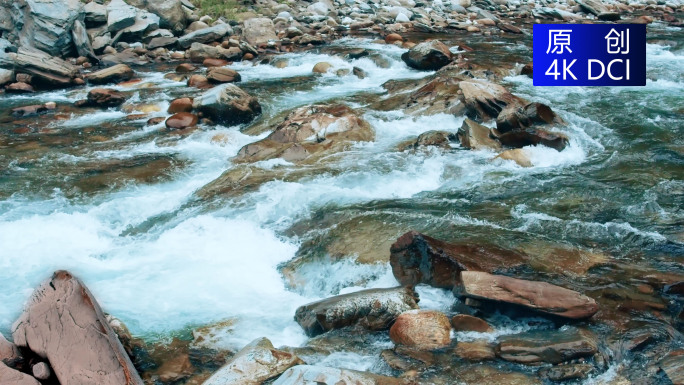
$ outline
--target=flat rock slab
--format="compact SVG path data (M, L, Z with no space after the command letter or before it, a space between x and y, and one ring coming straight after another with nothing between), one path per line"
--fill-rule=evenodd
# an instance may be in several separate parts
M518 363L535 365L543 362L556 364L583 357L593 356L598 350L595 336L589 330L572 327L565 327L559 330L547 330L530 332L517 335L502 337L495 349L496 355L505 360Z
M469 298L480 299L506 303L521 306L538 312L571 319L582 319L590 317L598 311L598 306L594 299L581 294L575 291L544 282L524 280L482 272L470 271L462 271L461 275L462 285L462 295Z
M12 335L17 346L29 349L42 358L48 360L60 384L65 385L96 384L101 385L143 385L142 381L114 332L109 325L102 311L94 297L81 281L66 271L58 271L35 290L24 311L13 327Z
M368 385L407 385L411 383L407 380L383 376L351 370L305 365L300 365L289 369L277 380L272 385Z
M234 356L222 367L203 383L203 385L260 385L265 381L279 375L291 367L304 363L295 355L287 352L276 350L268 339L264 338L260 338L253 341L242 349Z
M392 322L403 312L418 308L415 294L411 288L397 287L399 288L365 290L333 297L301 306L296 310L295 319L310 337L324 333L330 330L337 329L356 324L360 324L371 330L381 330L389 328Z

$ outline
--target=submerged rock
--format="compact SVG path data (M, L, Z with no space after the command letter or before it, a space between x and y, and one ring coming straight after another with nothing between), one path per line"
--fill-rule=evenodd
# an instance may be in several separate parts
M533 165L528 155L524 149L518 149L514 149L506 150L500 153L496 158L507 160L511 160L518 164L519 166L524 167L532 167Z
M416 295L411 288L397 287L399 288L365 290L333 297L301 306L296 310L295 319L302 327L308 336L312 337L333 329L359 324L371 330L380 330L387 329L401 313L418 307Z
M21 316L13 326L12 335L17 346L29 349L40 357L48 360L59 382L65 385L85 383L95 383L103 385L142 385L142 381L114 332L109 325L96 300L80 280L65 271L57 271L35 291Z
M305 363L295 355L284 351L276 350L268 339L264 338L260 338L251 342L241 350L234 356L222 367L203 383L203 385L259 385L266 381L279 375L288 369L296 365Z
M510 336L501 337L499 343L495 349L497 356L508 361L525 364L538 364L543 362L556 364L583 357L590 357L598 352L596 337L588 330L572 327L566 327L557 331L536 331Z
M410 310L399 315L391 328L389 333L392 341L396 344L419 349L424 349L428 350L442 348L448 346L451 341L450 335L451 327L448 317L444 314L440 312L431 310Z
M273 132L263 140L244 146L238 153L235 160L239 162L251 162L276 158L280 158L292 162L304 161L313 155L319 153L330 153L343 150L350 142L369 141L374 138L374 133L369 123L357 116L352 109L344 105L333 104L331 105L313 105L299 108L287 116L283 122L277 126Z
M460 272L466 270L487 271L491 272L521 265L523 260L520 254L495 247L466 244L451 244L414 231L410 231L398 238L391 248L390 262L395 278L403 285L416 285L420 283L424 283L437 287L450 289L460 282Z
M401 56L402 60L410 67L421 70L437 70L445 66L451 62L452 58L452 54L447 46L437 40L431 40L419 44L415 46Z
M564 381L581 379L585 378L595 370L593 366L589 364L570 364L568 365L560 365L543 368L538 371L538 375L543 378L553 381Z
M304 384L329 385L410 385L409 380L400 379L351 370L324 367L320 366L299 365L285 371L272 385L300 385Z
M479 300L487 300L519 306L533 311L570 319L580 319L589 318L599 310L595 300L575 291L544 282L523 280L476 271L462 271L461 275L462 287L457 288L462 296Z
M516 148L532 145L542 145L556 149L558 151L562 151L567 145L569 141L565 135L558 133L554 133L535 128L523 128L510 131L498 136L497 138L504 146Z
M549 106L541 103L530 103L524 106L511 105L503 110L497 117L496 122L498 133L505 133L515 129L524 128L539 124L544 125L544 124L561 123L561 119L555 114Z
M457 136L453 133L445 131L428 131L419 135L416 140L405 146L404 149L410 149L408 148L417 149L423 147L436 147L448 150L452 148L451 144L457 142Z
M96 84L101 84L114 83L129 80L133 78L135 73L128 65L124 64L119 64L88 74L86 78L89 83Z
M202 113L207 117L218 123L229 125L248 123L261 113L261 106L257 99L238 87L232 84L225 84L204 92L202 95L195 98L193 102L193 108Z
M456 356L465 360L473 362L477 362L490 360L494 360L496 356L493 346L486 340L477 340L468 342L464 341L459 341L453 351Z

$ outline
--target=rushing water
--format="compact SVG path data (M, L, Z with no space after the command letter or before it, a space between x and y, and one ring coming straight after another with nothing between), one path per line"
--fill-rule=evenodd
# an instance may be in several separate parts
M352 39L340 41L332 48L361 47L373 50L390 64L384 69L369 58L347 61L328 49L320 52L285 54L290 66L280 69L270 65L236 64L246 90L258 97L265 109L260 123L300 105L338 100L360 109L376 131L376 142L358 144L350 151L333 157L324 175L311 174L296 182L270 181L251 193L223 199L199 199L195 192L233 166L230 160L242 146L265 136L242 133L247 127L205 127L183 137L160 132L163 125L145 126L148 117L163 116L170 100L197 92L163 77L163 71L142 73L143 82L115 87L134 94L123 110L87 111L67 110L38 123L26 119L29 132L20 130L21 120L0 131L0 330L6 332L34 287L56 269L69 269L84 280L107 311L122 319L135 334L154 339L182 329L228 319L237 321L214 343L237 349L256 337L267 336L277 345L299 346L307 339L293 319L295 308L312 300L365 287L388 287L396 284L387 263L358 263L361 259L384 252L386 261L389 244L406 230L415 229L449 241L482 242L539 254L536 269L559 282L573 280L590 292L600 285L593 276L558 271L552 250L586 250L620 266L637 266L645 271L681 273L681 257L684 253L684 109L684 40L681 33L658 25L649 27L647 86L628 88L539 88L524 76L508 76L503 84L522 97L549 104L566 120L570 144L563 152L541 147L526 148L534 166L526 169L507 161L492 161L494 154L487 151L453 151L399 152L396 145L430 129L457 131L464 118L443 114L413 118L400 111L374 111L366 108L367 102L381 97L383 83L391 79L423 78L431 73L409 70L400 59L401 48ZM476 49L472 60L513 60L521 64L531 60L530 40L513 43L467 42ZM0 98L2 108L53 101L63 105L85 97L88 88ZM311 77L312 66L326 60L338 68L362 67L369 75L362 81L352 75ZM340 351L321 362L370 370L378 358ZM420 287L422 307L448 309L454 300L449 292ZM499 335L529 329L526 323L498 320ZM280 267L297 257L297 284L283 278ZM263 162L263 168L288 167L277 162ZM607 272L609 279L621 279L621 272ZM148 115L129 118L143 109ZM379 337L379 348L389 341Z

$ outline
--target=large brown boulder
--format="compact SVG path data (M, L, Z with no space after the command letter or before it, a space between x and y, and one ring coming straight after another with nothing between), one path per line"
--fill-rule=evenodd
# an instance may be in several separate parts
M403 313L398 317L390 329L390 338L395 344L422 350L428 350L442 348L448 346L451 341L450 335L451 327L448 317L444 314L440 312L432 310L412 310Z
M60 384L65 385L92 384L105 385L143 385L142 381L114 332L109 325L97 301L81 281L66 271L57 271L34 292L23 313L13 326L13 338L16 345L30 350L41 358L48 360Z
M217 83L228 83L237 82L241 81L241 77L238 72L229 68L223 67L211 67L207 72L207 79L212 82Z
M408 380L383 376L370 373L345 369L341 369L318 366L300 365L287 369L272 385L301 385L305 384L328 385L408 385L414 383Z
M266 381L279 375L289 368L304 362L295 355L284 351L276 350L268 339L264 338L260 338L253 341L242 349L208 379L202 385L259 385Z
M437 70L445 66L451 62L453 56L448 47L444 44L437 40L431 40L419 44L415 46L401 56L402 60L410 67L421 70Z
M470 119L466 118L463 123L457 134L459 140L463 148L476 150L483 149L490 149L496 151L501 150L501 144L490 136L490 129Z
M134 77L134 72L128 65L124 64L118 64L89 74L86 78L89 83L96 84L101 84L114 83L129 80Z
M511 105L504 109L496 118L497 132L503 133L520 128L524 128L539 124L543 124L562 123L561 119L554 113L550 107L544 104L543 103L530 103L524 106Z
M438 240L415 231L411 231L398 238L391 248L390 262L395 278L403 285L413 285L424 283L437 287L450 289L460 282L460 272L466 270L485 271L492 272L520 266L524 260L521 254L495 247L469 244L452 244Z
M302 327L308 336L312 337L334 329L342 328L350 325L359 324L371 330L380 330L387 329L401 313L418 307L414 291L410 288L399 287L387 289L370 289L337 296L314 302L300 307L296 310L295 319Z
M517 306L537 312L570 319L580 319L589 318L599 310L595 300L575 291L544 282L522 280L504 276L475 271L462 271L461 275L462 287L460 288L462 296L479 300L485 300Z
M172 130L180 130L190 128L196 126L198 122L198 116L188 112L180 112L173 115L166 120L165 123L166 128Z
M374 133L369 123L357 116L353 109L348 106L337 104L329 105L315 105L300 107L287 116L266 139L246 145L239 151L235 160L239 162L251 162L276 158L280 158L292 162L302 161L317 153L329 153L340 151L353 142L374 140Z
M578 358L592 356L598 351L596 337L588 330L572 327L566 327L557 331L537 331L502 337L495 350L497 356L508 361L525 364L538 364L543 362L556 364Z
M87 100L82 100L75 103L76 107L99 107L106 108L118 106L124 103L127 98L123 93L112 89L100 88L90 90L87 96Z
M5 363L0 362L0 384L7 385L41 385L39 381L38 381L33 377L11 368L4 364Z
M218 123L230 125L248 123L261 113L261 106L257 99L233 84L228 83L209 90L194 99L193 104L193 108Z
M174 114L180 112L192 112L193 99L186 97L183 98L174 99L170 104L167 110L168 113Z
M478 80L469 80L458 83L463 95L463 102L465 103L467 114L470 118L479 121L486 121L497 117L502 110L508 106L522 106L527 104L524 100L512 94L502 86L489 82Z

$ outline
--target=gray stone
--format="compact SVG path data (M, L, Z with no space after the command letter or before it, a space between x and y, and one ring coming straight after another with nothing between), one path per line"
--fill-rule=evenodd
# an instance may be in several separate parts
M94 1L92 1L84 6L85 16L84 20L87 27L97 26L103 24L107 23L107 7Z
M220 39L227 35L232 34L232 28L227 24L218 24L218 25L195 31L185 35L178 39L178 44L180 48L187 49L194 43L209 43Z
M273 23L270 18L252 18L244 21L243 35L249 44L256 46L262 45L268 43L269 40L277 40Z
M107 9L108 14L107 17L108 30L111 32L117 32L135 24L138 11L136 8L127 4L122 0L113 0L108 4Z

